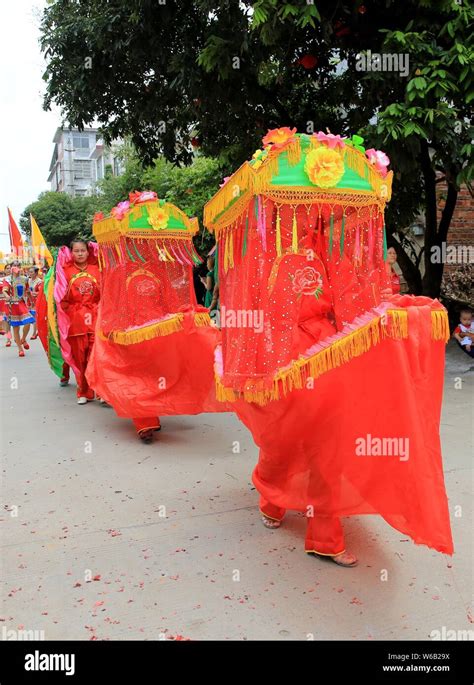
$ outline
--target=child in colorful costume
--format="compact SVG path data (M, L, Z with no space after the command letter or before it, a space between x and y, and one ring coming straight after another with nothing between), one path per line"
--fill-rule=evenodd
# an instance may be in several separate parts
M189 218L175 206L157 198L154 192L131 193L129 201L121 202L112 211L110 216L96 215L92 229L99 245L99 259L103 282L95 346L87 374L90 384L115 410L119 417L132 418L139 437L147 443L151 440L154 431L160 428L160 415L192 414L210 411L223 411L227 409L215 398L213 356L220 332L211 325L208 309L197 304L193 286L192 267L202 261L194 248L192 239L198 229L197 220Z
M24 275L19 262L13 262L11 266L11 274L4 279L2 289L5 300L6 320L8 324L13 330L14 339L18 349L19 357L25 356L24 350L29 350L29 345L27 342L27 337L31 323L34 323L34 318L30 313L26 304L29 294L28 277ZM21 327L24 327L21 333Z
M250 162L245 162L205 206L204 221L218 242L222 343L216 354L217 397L233 403L234 410L251 431L261 453L252 479L260 495L260 507L266 527L279 527L287 509L304 512L307 517L306 552L326 556L343 566L355 566L357 559L345 550L341 516L377 513L401 533L449 555L453 550L439 442L439 422L443 383L444 349L449 333L446 311L436 299L393 295L386 267L387 251L384 221L384 204L390 199L392 172L387 171L389 160L383 152L363 149L361 137L349 139L328 133L307 135L286 128L270 131Z

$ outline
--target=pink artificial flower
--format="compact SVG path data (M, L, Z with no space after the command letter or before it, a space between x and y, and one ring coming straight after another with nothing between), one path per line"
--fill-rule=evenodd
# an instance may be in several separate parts
M221 183L219 187L223 187L228 181L230 178L230 176L227 176L223 178L223 182Z
M343 138L339 135L335 135L331 133L325 133L321 131L317 133L313 134L319 142L325 143L329 148L344 148L345 143Z
M130 202L128 201L124 201L119 203L111 210L112 217L113 215L116 219L121 220L124 218L126 212L129 210L130 206Z
M97 212L94 214L93 221L95 222L99 221L105 218L103 212Z
M137 201L138 202L145 202L151 200L156 200L157 196L156 192L152 191L145 191L141 192Z
M384 177L387 175L387 168L390 163L389 157L382 151L373 148L366 150L366 155L370 163L374 165L377 171Z

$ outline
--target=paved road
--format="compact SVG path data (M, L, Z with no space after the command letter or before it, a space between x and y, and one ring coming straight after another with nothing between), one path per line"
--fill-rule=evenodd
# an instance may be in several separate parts
M39 341L33 342L27 358L19 360L14 349L5 350L0 340L2 451L2 594L0 640L11 630L44 630L44 639L160 639L181 637L195 639L350 639L427 639L433 629L473 630L472 585L472 483L470 439L473 378L467 355L449 345L442 429L445 467L456 552L453 559L413 543L376 517L357 517L344 521L348 545L362 560L357 569L344 569L302 553L305 520L298 513L288 517L280 531L267 531L259 522L256 493L249 479L257 454L250 435L232 414L166 418L158 441L148 447L137 442L129 424L95 402L78 408L73 387L61 389L47 366ZM388 580L381 581L381 570L388 570ZM455 507L460 505L462 516L454 517ZM234 453L234 440L239 442L240 453Z

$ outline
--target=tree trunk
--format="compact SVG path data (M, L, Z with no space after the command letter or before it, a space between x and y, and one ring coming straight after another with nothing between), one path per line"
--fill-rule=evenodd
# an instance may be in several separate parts
M428 149L428 142L421 140L420 158L421 168L424 180L425 194L425 247L424 258L425 272L422 279L422 290L423 294L433 298L439 297L443 268L442 262L436 263L433 259L433 247L441 248L437 228L436 182L435 172L431 164Z
M397 253L397 261L408 286L409 292L411 294L418 295L422 294L422 281L421 274L417 265L414 264L398 240L391 234L388 238L388 247L394 247Z

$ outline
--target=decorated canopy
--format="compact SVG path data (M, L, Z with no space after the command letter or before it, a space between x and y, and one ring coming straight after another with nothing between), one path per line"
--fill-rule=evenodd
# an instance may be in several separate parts
M193 284L192 267L203 261L193 246L193 237L198 230L198 220L189 218L178 207L156 197L156 193L145 191L130 194L130 200L119 203L107 218L100 214L94 217L93 231L99 246L99 263L102 275L102 290L94 348L88 367L87 378L98 394L109 402L121 417L145 418L163 414L197 413L201 411L225 411L225 406L219 404L215 397L213 373L213 351L219 336L218 331L213 327L207 309L197 304Z
M267 133L262 147L226 181L205 208L205 223L218 242L222 348L216 351L216 377L219 398L228 399L251 432L260 450L252 481L261 495L260 506L270 505L281 513L289 509L331 517L378 513L395 528L418 542L451 554L453 550L443 478L439 438L439 426L445 341L449 335L446 312L439 302L423 297L393 295L386 266L385 203L390 199L392 175L384 152L364 149L361 137L344 138L329 133L301 134L284 127ZM379 446L385 442L398 445L396 451Z
M99 245L99 262L103 278L103 298L101 306L101 324L100 333L109 339L122 344L137 342L182 329L183 313L179 310L195 302L192 278L190 274L191 267L203 261L194 248L192 237L198 232L197 219L189 219L182 211L172 204L156 198L156 194L151 192L130 194L130 201L121 202L112 211L110 216L95 215L93 231ZM195 320L197 324L210 324L206 310L196 312Z
M209 230L214 232L218 245L222 336L222 356L218 357L218 385L220 398L231 400L241 396L260 404L274 399L293 387L301 387L308 375L314 377L362 353L387 336L399 338L407 335L407 312L393 306L388 314L381 298L391 289L385 263L387 247L384 220L384 208L391 195L392 172L388 171L389 159L383 152L374 149L364 150L362 137L343 138L330 133L298 134L295 129L281 128L270 132L263 138L263 146L229 178L205 207L204 220ZM433 314L433 332L443 338L447 331L442 311Z

